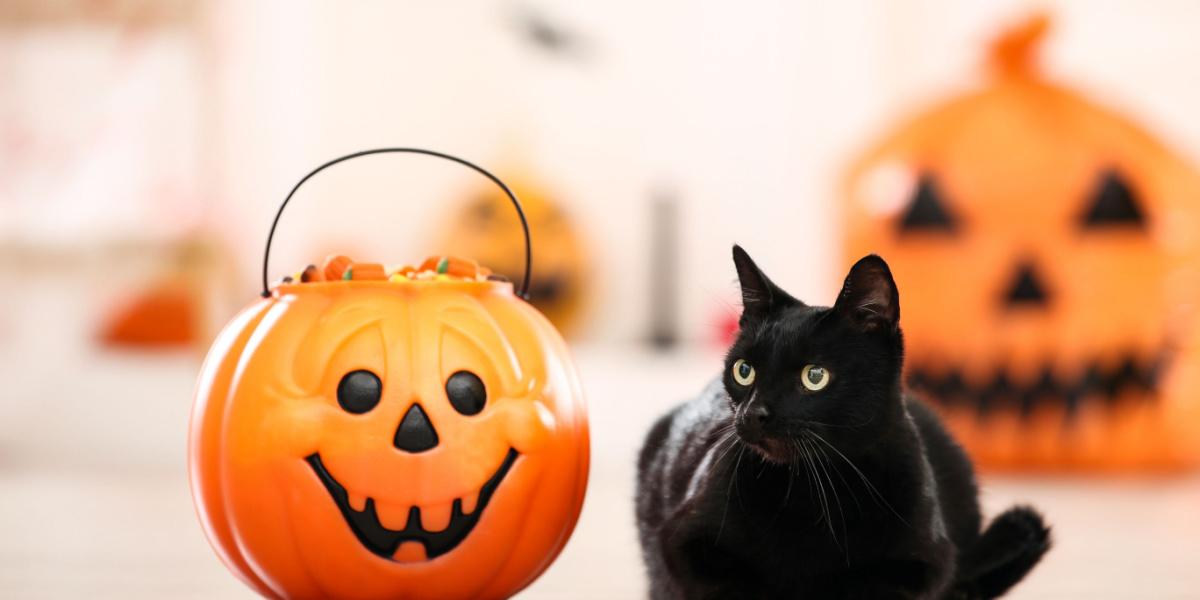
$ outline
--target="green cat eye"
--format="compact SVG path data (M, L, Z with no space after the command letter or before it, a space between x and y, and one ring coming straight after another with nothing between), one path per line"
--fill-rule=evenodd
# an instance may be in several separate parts
M749 386L753 384L756 375L754 367L742 359L738 359L734 364L732 368L732 373L735 381L742 386Z
M801 381L804 387L811 391L819 391L828 385L830 378L830 374L828 370L816 365L810 364L803 367L801 374Z

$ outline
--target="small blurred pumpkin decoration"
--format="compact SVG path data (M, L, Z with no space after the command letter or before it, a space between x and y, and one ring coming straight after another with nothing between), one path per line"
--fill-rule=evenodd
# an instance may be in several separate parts
M1199 296L1195 227L1200 223L1200 176L1178 156L1131 121L1039 76L1032 63L1049 19L1039 15L1004 33L991 49L991 80L980 90L952 100L901 125L853 166L846 181L845 248L847 258L875 251L888 258L904 295L903 322L908 345L907 378L910 387L939 407L976 461L994 468L1158 469L1190 465L1200 458L1200 394L1194 302Z
M530 303L540 310L567 337L577 330L584 315L591 285L585 248L577 227L570 216L550 194L527 178L514 178L512 188L520 198L531 227L535 232L532 247L540 262L531 280L528 295ZM466 204L447 221L435 248L438 254L452 248L474 258L511 280L520 273L521 265L517 261L523 242L515 214L506 208L507 197L490 189L477 191Z
M192 418L189 454L192 493L208 538L226 565L257 592L276 599L329 597L431 599L506 598L527 585L552 562L571 534L583 501L588 469L588 429L580 386L565 345L553 326L508 283L491 277L473 261L437 256L419 266L394 269L337 256L268 288L267 269L273 225L263 266L263 297L239 314L216 340L200 375ZM330 161L300 181L340 161L366 154L405 152L440 156L473 168L507 190L497 178L466 161L430 151L400 148L368 151Z

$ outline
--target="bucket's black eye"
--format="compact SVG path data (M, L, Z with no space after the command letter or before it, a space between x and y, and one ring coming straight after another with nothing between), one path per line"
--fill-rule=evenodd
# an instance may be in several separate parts
M346 411L355 414L361 414L370 411L377 405L381 398L382 386L380 379L372 372L365 370L356 370L346 374L339 383L337 390L338 403Z
M448 378L445 386L447 395L453 407L460 413L466 415L474 415L482 411L486 402L487 394L484 384L478 376L468 371L457 371Z

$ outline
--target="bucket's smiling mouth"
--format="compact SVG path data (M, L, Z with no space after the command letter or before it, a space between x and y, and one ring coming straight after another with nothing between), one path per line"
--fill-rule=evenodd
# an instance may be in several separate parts
M420 506L410 506L405 527L399 531L388 529L382 525L376 512L374 498L368 498L362 511L356 510L350 506L348 492L326 469L318 452L305 458L332 497L335 503L355 535L364 546L376 555L392 560L403 542L418 542L423 546L426 559L431 560L453 549L467 537L479 521L481 515L503 479L511 469L518 456L514 448L509 450L500 467L480 488L474 510L469 514L463 514L462 499L454 499L449 525L443 531L429 532L422 528Z

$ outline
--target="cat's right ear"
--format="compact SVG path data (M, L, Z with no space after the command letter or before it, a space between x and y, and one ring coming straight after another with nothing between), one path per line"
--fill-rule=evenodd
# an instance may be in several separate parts
M872 254L861 259L853 265L848 274L834 306L835 311L845 316L864 331L886 330L894 331L898 328L899 312L899 299L896 284L887 263L877 255Z
M798 302L773 283L757 266L748 254L739 245L734 245L732 251L733 258L740 283L743 305L743 311L742 320L761 317L788 303Z

